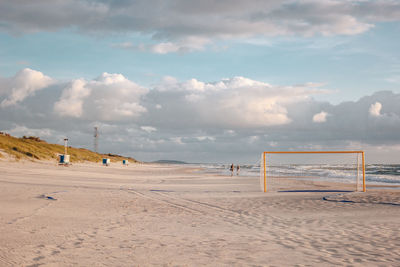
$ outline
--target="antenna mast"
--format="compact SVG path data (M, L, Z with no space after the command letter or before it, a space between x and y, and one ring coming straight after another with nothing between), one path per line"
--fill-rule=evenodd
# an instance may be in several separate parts
M98 127L94 127L94 150L97 154L98 152L98 138L99 134L98 131Z

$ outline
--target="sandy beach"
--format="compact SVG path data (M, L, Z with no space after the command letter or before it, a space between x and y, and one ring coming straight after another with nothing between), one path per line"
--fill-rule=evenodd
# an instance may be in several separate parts
M338 266L398 266L400 262L400 191L372 189L365 193L311 192L281 192L261 193L258 178L238 176L232 177L205 173L191 166L143 164L133 164L124 167L116 163L106 168L98 164L75 164L69 167L61 167L52 162L10 162L3 160L0 165L0 266Z

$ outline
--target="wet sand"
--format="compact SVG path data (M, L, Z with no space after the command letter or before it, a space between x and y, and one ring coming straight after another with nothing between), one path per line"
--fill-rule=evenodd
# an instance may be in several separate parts
M261 193L258 177L224 176L203 173L192 167L165 165L130 165L126 167L116 164L106 167L96 164L75 164L69 167L60 167L51 162L30 163L16 163L3 160L0 165L0 266L213 266L396 266L400 261L400 190L370 190L366 193L350 192L341 192L333 190ZM332 187L347 191L349 186L336 184ZM322 183L321 188L329 188ZM301 185L303 181L295 181Z

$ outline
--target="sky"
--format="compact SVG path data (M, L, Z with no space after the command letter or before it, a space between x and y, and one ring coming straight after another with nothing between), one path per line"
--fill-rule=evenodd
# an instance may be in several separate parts
M193 162L256 163L262 151L329 150L365 150L368 163L399 163L400 151L400 1L390 0L283 0L218 0L193 1L189 0L68 0L12 1L0 0L0 130L16 136L34 135L53 143L63 144L63 138L68 137L72 146L93 149L94 126L99 128L99 152L128 155L144 161L165 159Z

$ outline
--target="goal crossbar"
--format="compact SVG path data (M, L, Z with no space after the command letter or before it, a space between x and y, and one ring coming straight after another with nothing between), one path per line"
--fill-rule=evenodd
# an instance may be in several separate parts
M362 177L363 183L362 192L366 192L365 171L365 155L364 151L359 150L361 151L264 151L263 154L263 163L264 183L264 192L267 192L267 188L266 161L266 155L269 154L361 154L362 160L361 164L362 172ZM357 167L358 169L358 164Z

